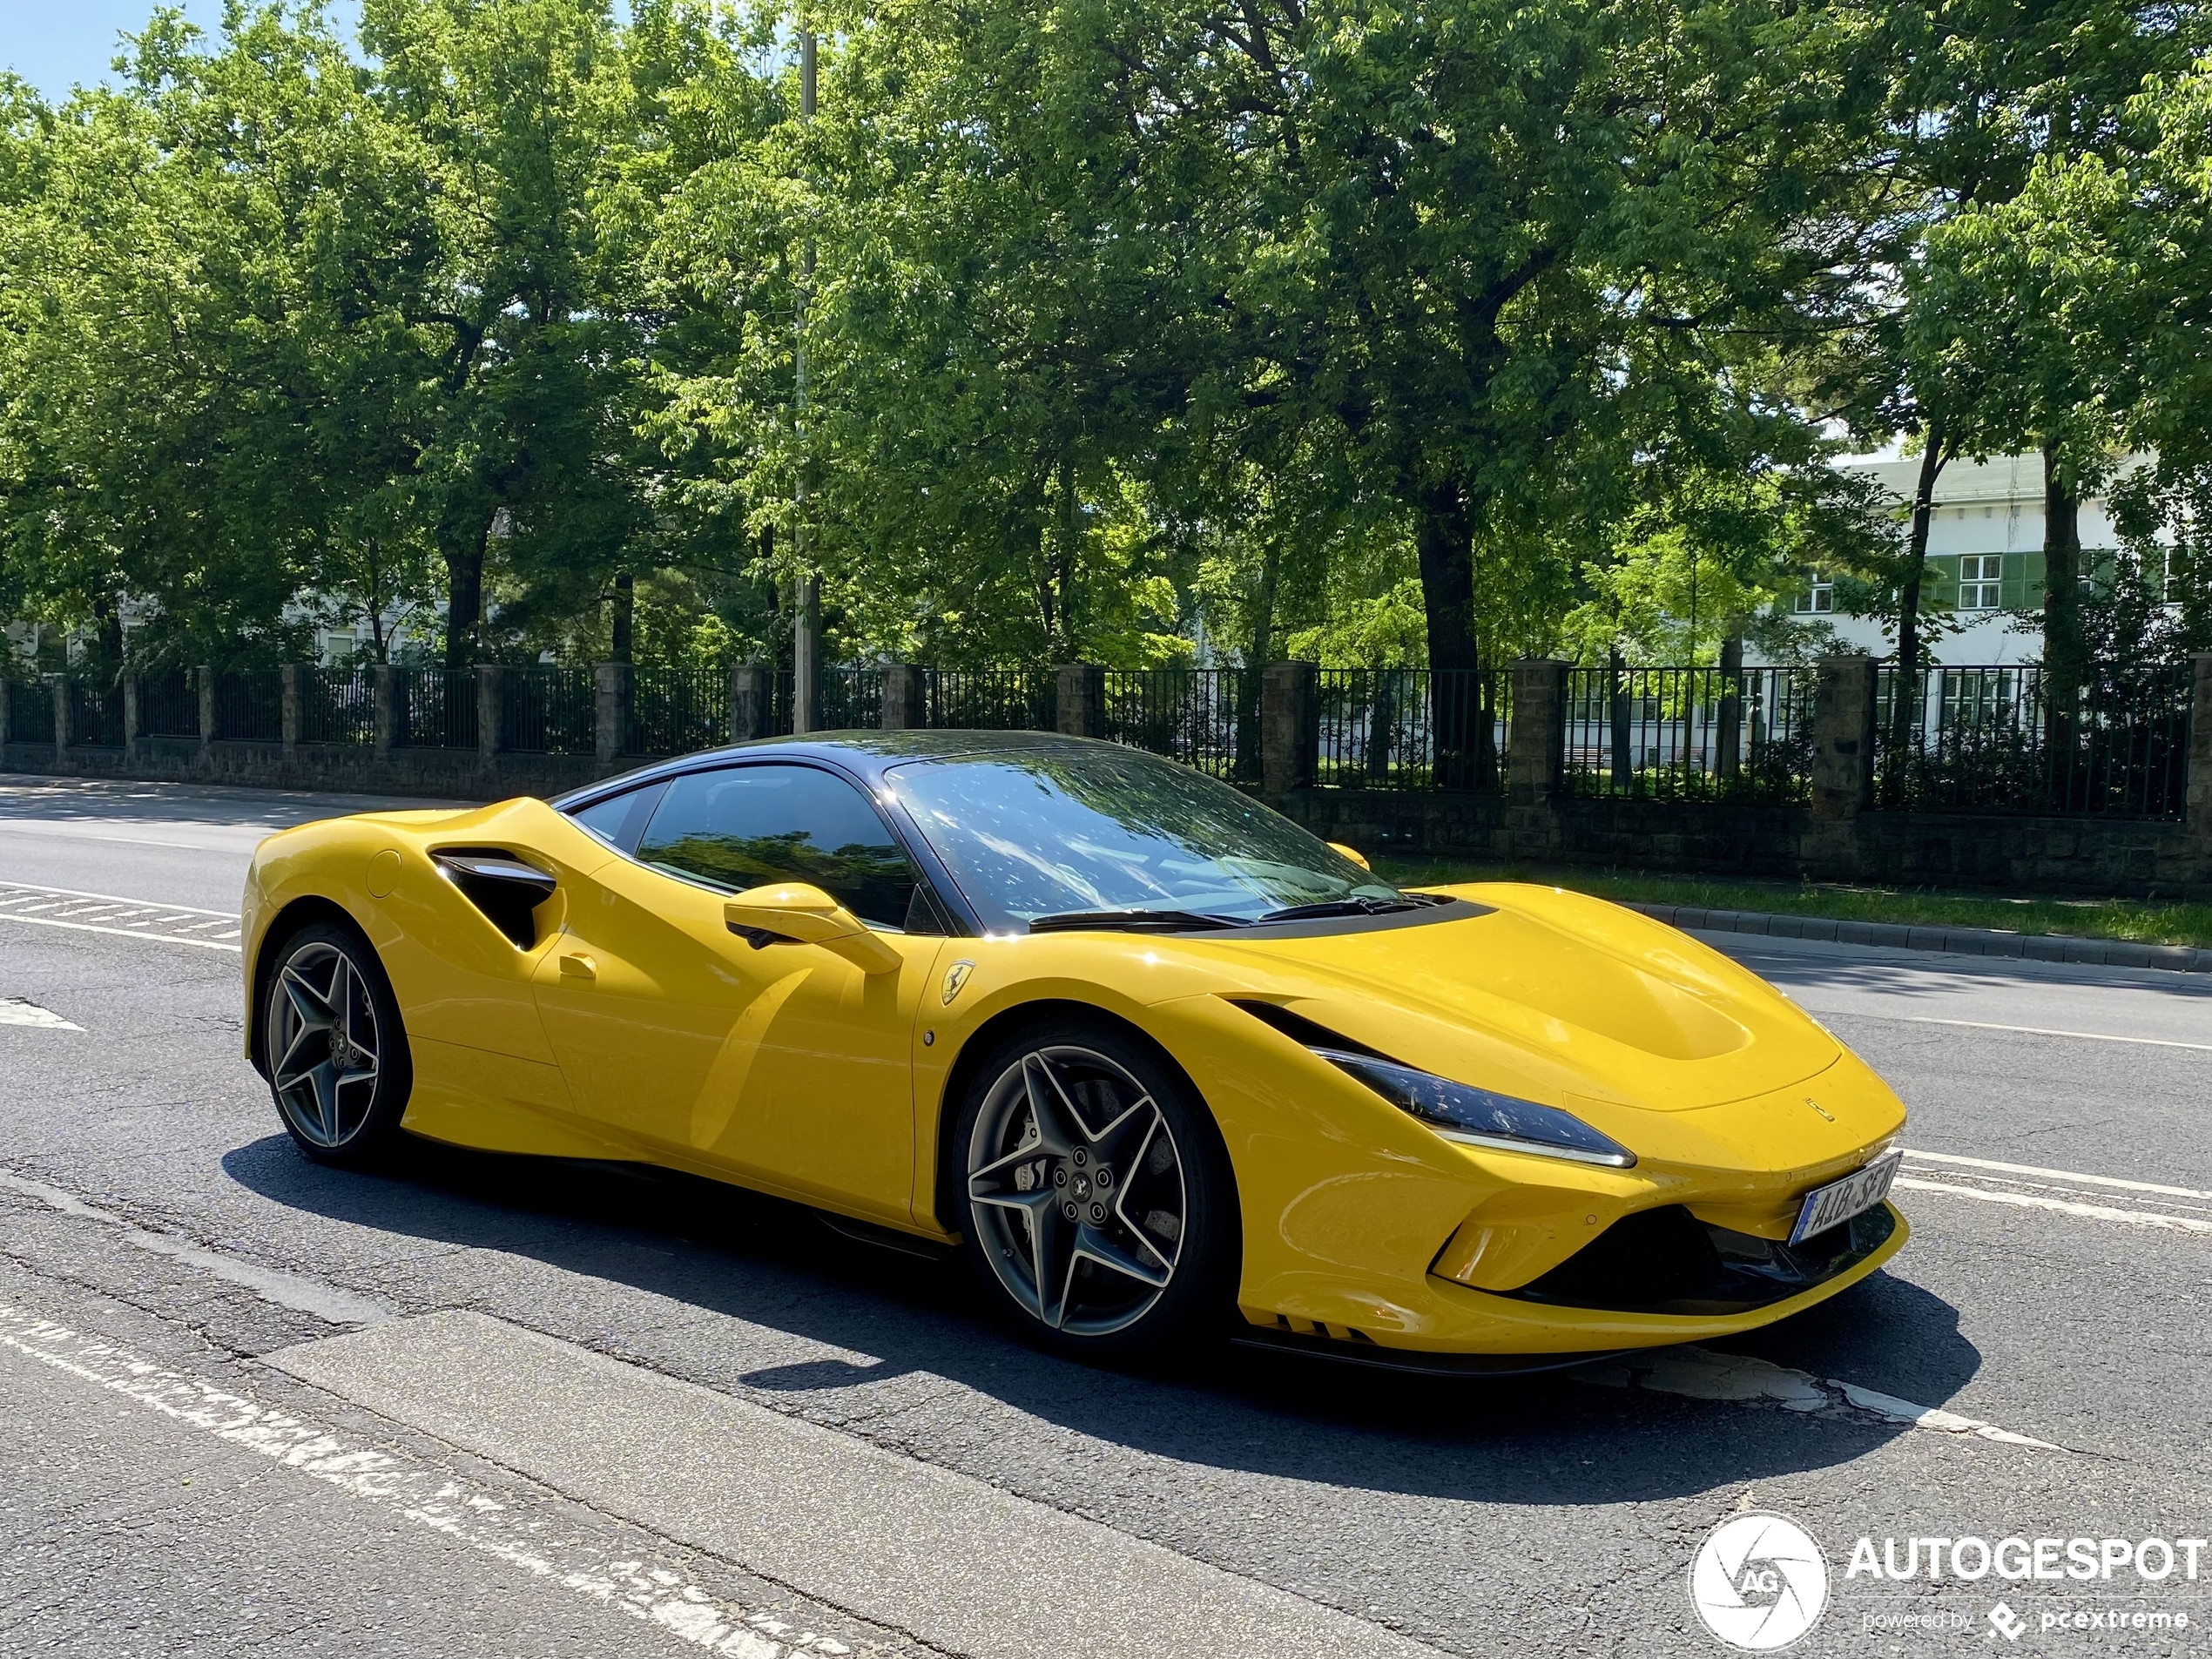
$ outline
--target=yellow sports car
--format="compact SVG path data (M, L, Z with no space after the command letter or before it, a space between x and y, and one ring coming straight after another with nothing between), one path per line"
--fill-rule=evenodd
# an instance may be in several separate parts
M276 833L258 848L245 894L246 1049L302 1151L338 1165L373 1157L403 1131L493 1151L650 1162L803 1201L841 1219L960 1248L1012 1319L1063 1351L1122 1355L1224 1325L1243 1339L1425 1369L1507 1370L1732 1332L1785 1318L1866 1277L1903 1245L1907 1229L1886 1200L1905 1113L1894 1094L1830 1034L1748 971L1672 929L1602 901L1548 887L1498 884L1405 891L1229 786L1143 752L1039 732L921 732L772 739L654 766L561 799L334 819Z

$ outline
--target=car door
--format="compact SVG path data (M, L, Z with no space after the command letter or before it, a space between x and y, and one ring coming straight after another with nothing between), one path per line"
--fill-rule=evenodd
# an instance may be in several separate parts
M550 1042L579 1109L602 1125L674 1162L885 1217L910 1218L913 1162L911 1038L921 990L945 942L907 853L859 786L827 769L797 763L759 762L682 775L666 785L631 849L577 883L567 908L566 934L539 967L534 986ZM905 960L899 970L871 975L824 948L792 941L756 948L727 929L722 906L730 894L781 880L819 885L877 930Z

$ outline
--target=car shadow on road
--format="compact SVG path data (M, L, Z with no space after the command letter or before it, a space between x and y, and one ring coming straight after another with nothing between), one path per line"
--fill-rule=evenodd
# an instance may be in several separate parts
M656 1170L494 1157L419 1143L383 1174L344 1173L305 1162L284 1136L272 1136L226 1154L224 1170L243 1186L276 1203L326 1217L455 1246L504 1251L640 1292L637 1318L553 1333L833 1426L866 1420L871 1438L942 1461L941 1412L908 1413L914 1400L954 1385L976 1397L961 1413L970 1433L1083 1436L1157 1458L1376 1493L1493 1502L1569 1506L1664 1499L1849 1462L1910 1430L1853 1413L1810 1414L1588 1385L1561 1372L1485 1381L1426 1377L1224 1345L1143 1370L1107 1370L1061 1359L1025 1345L991 1317L957 1258L934 1262L846 1238L801 1206ZM1980 1364L1949 1305L1909 1282L1883 1272L1813 1312L1728 1346L1934 1406L1957 1393ZM468 1305L529 1323L530 1311L483 1293ZM698 1311L676 1322L650 1296Z

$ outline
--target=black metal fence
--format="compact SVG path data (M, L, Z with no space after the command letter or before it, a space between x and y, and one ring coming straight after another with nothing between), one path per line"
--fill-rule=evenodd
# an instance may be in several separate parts
M1325 786L1415 790L1497 790L1501 785L1511 718L1511 670L1433 671L1413 669L1323 670L1317 672L1318 782Z
M1932 667L1911 677L1885 664L1874 671L1874 796L1878 807L2179 819L2185 813L2195 678L2191 664L2102 664L2063 685L2040 664ZM1817 668L1589 668L1565 671L1562 759L1567 788L1582 797L1797 803L1811 798ZM1318 670L1304 744L1321 787L1430 791L1494 791L1505 780L1514 692L1513 671L1391 670ZM1241 785L1259 784L1266 716L1258 671L1210 668L1103 671L1103 734ZM725 671L644 668L632 673L624 751L637 757L686 753L731 740L731 678ZM596 752L599 706L592 670L530 665L502 671L499 750L572 756ZM1055 673L1033 669L923 671L921 716L927 726L1054 730L1060 712ZM392 742L401 747L472 751L478 747L479 671L403 667L391 671ZM57 692L65 696L71 745L120 747L125 739L123 688L91 680L43 678L10 684L10 737L19 744L51 738ZM298 735L306 744L367 745L376 741L376 671L298 668ZM275 744L285 735L284 677L267 668L212 676L213 738ZM138 681L138 732L146 738L198 738L203 703L199 671L166 671ZM883 671L852 667L825 671L818 722L825 731L877 727L883 718ZM791 730L792 680L786 671L766 677L770 732Z
M176 670L142 677L139 693L139 718L142 735L157 738L198 738L200 735L200 705L196 676L192 671Z
M1809 668L1594 668L1572 669L1568 675L1565 770L1570 792L1583 796L1666 799L1730 799L1792 804L1809 799L1817 671Z
M1231 668L1107 671L1103 676L1103 736L1110 740L1170 757L1227 782L1257 784L1260 779L1260 672Z
M64 691L69 700L69 732L72 745L122 748L125 741L123 691L118 685L99 685L71 679L64 683Z
M368 671L305 666L300 669L301 737L303 741L364 745L374 741L374 678Z
M1053 730L1057 725L1057 678L1048 670L928 671L925 677L924 699L926 724L933 727L1006 730Z
M479 678L474 670L408 667L397 670L393 676L393 743L396 747L471 749L478 747Z
M1878 671L1876 694L1876 799L1878 805L1904 808L2179 819L2185 813L2194 672L2190 664L2095 664L2079 681L2056 676L2041 665L1931 667L1910 676L1888 664Z
M278 742L282 741L282 678L279 670L270 669L216 675L215 681L215 738L233 741Z
M587 754L596 750L597 712L594 678L590 669L529 666L509 670L501 705L501 747L513 752L556 754Z

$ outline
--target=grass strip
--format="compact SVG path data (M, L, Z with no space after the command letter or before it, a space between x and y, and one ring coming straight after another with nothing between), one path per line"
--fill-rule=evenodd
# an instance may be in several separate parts
M1617 901L1804 915L1860 921L1974 928L2160 944L2212 947L2212 904L2110 898L2075 897L1679 875L1616 869L1492 863L1465 860L1382 857L1375 860L1378 872L1401 884L1420 886L1470 881L1525 880L1566 887Z

